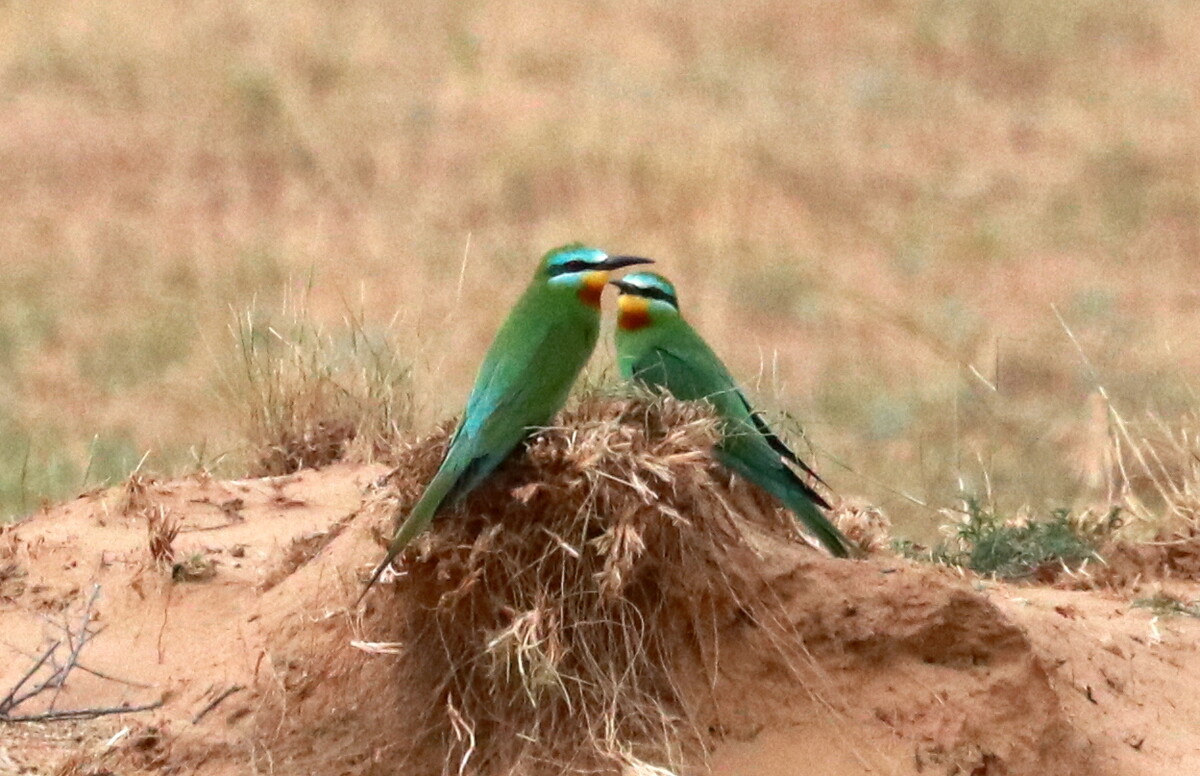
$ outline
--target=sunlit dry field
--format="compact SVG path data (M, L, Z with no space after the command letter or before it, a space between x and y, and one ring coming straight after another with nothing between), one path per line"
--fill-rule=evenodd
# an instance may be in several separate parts
M388 353L394 392L414 397L402 420L422 429L457 412L489 338L544 250L572 239L654 257L678 285L685 312L837 491L883 505L903 532L925 537L965 492L992 499L1001 512L1104 505L1111 496L1115 428L1103 391L1136 440L1165 437L1197 406L1192 383L1200 360L1200 8L1182 0L758 2L416 3L25 2L0 6L0 515L12 515L125 476L137 466L158 474L247 472L238 337L273 346L301 321L354 352ZM592 370L602 377L612 356L602 347Z

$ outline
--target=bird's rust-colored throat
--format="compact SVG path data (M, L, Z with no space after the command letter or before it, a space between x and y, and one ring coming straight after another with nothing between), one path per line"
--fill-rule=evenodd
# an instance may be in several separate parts
M578 297L586 305L599 309L601 305L601 297L608 280L609 273L605 271L593 271L584 276L583 281L578 291Z
M646 327L650 324L649 303L645 298L624 294L618 298L618 325L622 330L633 331Z

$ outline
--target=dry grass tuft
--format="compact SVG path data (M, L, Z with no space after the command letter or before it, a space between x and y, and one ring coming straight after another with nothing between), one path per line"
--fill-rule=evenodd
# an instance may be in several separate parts
M880 553L889 549L893 540L891 521L883 509L862 499L844 499L836 505L830 517L835 526L855 545L868 554Z
M1104 451L1104 487L1107 493L1107 501L1120 509L1123 523L1101 551L1109 566L1096 580L1097 585L1136 586L1146 580L1175 578L1200 579L1200 416L1190 412L1171 422L1151 412L1137 422L1127 418L1106 400L1107 442Z
M1125 510L1163 538L1170 535L1192 535L1200 532L1200 416L1191 412L1171 424L1151 412L1142 429L1135 429L1113 409L1112 456L1116 464L1111 468L1109 490L1117 492Z
M117 511L124 515L131 515L145 512L153 507L153 501L150 496L149 489L155 483L154 479L134 472L125 482L120 491L120 496L117 506Z
M399 432L411 426L413 409L409 367L395 355L381 336L369 332L359 318L350 318L337 336L309 322L301 305L286 306L281 321L273 322L252 311L239 318L233 328L237 353L236 365L226 370L224 392L239 418L248 451L248 468L252 477L288 474L303 468L317 468L344 459L372 460L387 451Z
M144 513L147 521L148 545L150 554L153 561L157 566L169 568L173 566L175 559L175 552L173 543L179 532L180 527L178 521L163 506L147 508Z
M400 616L396 640L404 644L396 678L422 697L439 700L420 709L418 750L445 752L445 773L671 773L704 752L705 713L718 669L718 634L728 627L771 626L775 621L749 534L764 531L791 540L798 536L791 518L725 472L707 453L718 434L715 422L704 406L671 401L585 399L532 439L527 454L513 459L454 511L442 516L410 552L395 585L396 608L375 597L385 616ZM447 428L402 454L394 482L403 514L415 500L445 451Z
M156 481L151 477L135 473L128 478L120 489L116 509L119 514L145 520L147 536L147 546L153 567L171 570L175 567L176 555L174 543L180 531L179 519L163 504L157 502L153 496L152 488Z

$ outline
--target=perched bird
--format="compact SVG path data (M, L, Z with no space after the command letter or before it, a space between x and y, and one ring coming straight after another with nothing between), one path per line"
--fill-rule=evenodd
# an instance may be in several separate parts
M531 282L506 319L486 353L464 411L440 467L389 544L387 555L376 569L359 598L366 593L399 552L427 527L442 507L474 490L536 427L547 425L565 402L572 384L590 356L598 337L601 297L611 270L652 261L635 256L612 256L593 248L574 243L548 252L541 260Z
M787 464L793 464L820 482L816 474L771 431L760 415L755 412L722 362L700 336L681 316L676 291L671 283L656 273L637 272L611 282L620 289L616 343L620 372L626 378L653 388L663 388L680 400L708 400L723 423L723 437L716 447L716 457L722 464L779 499L835 556L847 557L849 543L819 510L830 505Z

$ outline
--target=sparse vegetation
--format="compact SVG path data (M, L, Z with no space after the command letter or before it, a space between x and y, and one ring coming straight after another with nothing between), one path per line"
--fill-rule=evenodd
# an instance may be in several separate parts
M1120 511L1115 509L1088 528L1065 509L1055 510L1045 518L1002 519L975 498L964 498L962 513L946 526L950 538L927 550L907 540L898 541L895 548L906 556L948 565L964 567L981 574L1011 580L1055 577L1060 570L1073 570L1090 560L1100 561L1097 538L1114 530L1118 525Z
M1156 595L1146 598L1135 599L1132 603L1133 607L1146 608L1158 616L1170 616L1183 615L1191 617L1200 618L1200 601L1182 599L1160 591Z
M173 568L175 557L173 543L178 535L179 529L178 521L165 510L160 507L145 509L144 515L147 522L148 547L151 558L156 565L166 568ZM176 575L173 569L172 576Z
M216 576L217 572L216 562L202 552L194 552L182 560L171 565L171 579L175 582L195 582L206 581Z

